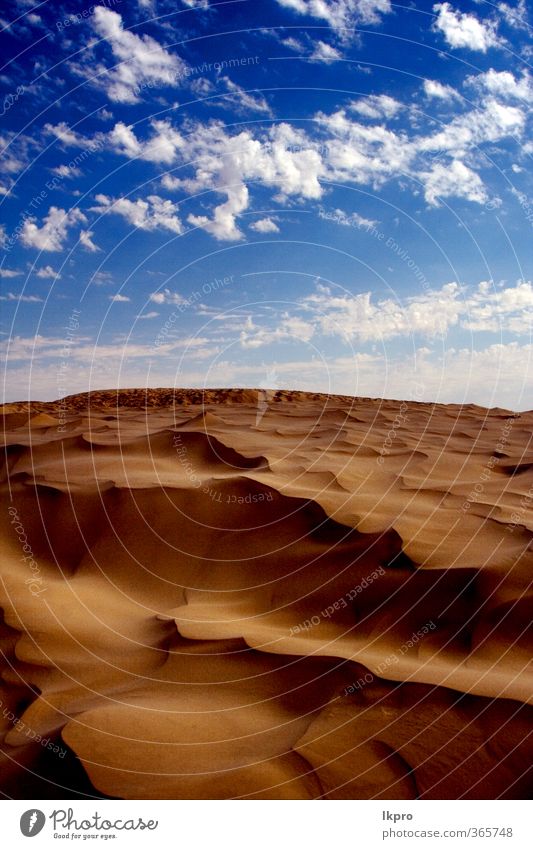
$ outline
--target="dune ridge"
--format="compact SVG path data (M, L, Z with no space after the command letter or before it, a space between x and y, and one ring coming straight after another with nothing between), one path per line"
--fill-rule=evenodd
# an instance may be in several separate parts
M533 411L517 414L505 410L257 389L187 390L132 389L74 395L60 401L7 404L2 408L4 443L2 555L0 725L3 792L16 798L107 796L125 798L528 798L532 789L531 577L533 562ZM65 753L61 758L41 742L48 739Z

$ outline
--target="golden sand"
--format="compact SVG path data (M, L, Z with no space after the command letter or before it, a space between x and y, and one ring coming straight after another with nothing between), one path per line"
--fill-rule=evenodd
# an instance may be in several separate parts
M2 518L2 675L0 687L1 790L16 799L49 797L337 799L528 798L532 790L532 764L531 579L533 572L533 414L483 408L256 390L160 390L89 393L54 403L8 404L1 410L6 451Z

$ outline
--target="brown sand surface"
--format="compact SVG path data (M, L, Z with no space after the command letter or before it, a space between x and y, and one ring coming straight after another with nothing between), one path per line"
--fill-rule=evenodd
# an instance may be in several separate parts
M504 410L279 391L138 389L76 395L58 402L7 404L1 409L4 443L1 585L0 790L13 798L71 798L75 797L329 799L530 798L533 786L531 623L533 562L533 412L517 414Z

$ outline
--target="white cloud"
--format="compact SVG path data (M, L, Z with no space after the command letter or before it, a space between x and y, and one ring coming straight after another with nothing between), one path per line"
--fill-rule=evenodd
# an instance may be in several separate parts
M301 301L316 331L362 342L389 340L396 337L418 334L430 338L448 333L453 327L472 332L507 332L519 335L529 335L533 327L533 285L527 281L519 281L515 287L495 288L491 283L484 281L474 289L461 290L457 283L446 284L441 289L408 298L403 302L387 298L374 302L370 292L355 295L335 294L327 287L318 286L316 292Z
M304 391L403 399L411 399L414 385L423 400L444 403L475 403L486 406L498 406L513 410L530 408L533 391L533 344L495 344L479 349L466 348L430 351L425 347L414 350L413 355L352 353L347 356L324 356L324 365L308 359L275 361L276 385L280 388L299 388ZM175 351L183 351L189 340L184 340L175 349L172 344L155 349L152 345L104 345L96 348L88 339L84 345L73 346L69 378L69 392L147 385L145 359L154 360L150 373L149 386L172 385L176 378ZM10 360L17 361L8 371L7 400L20 400L21 396L53 399L57 397L57 367L62 358L64 339L36 338L11 340ZM242 358L231 362L219 360L209 363L209 386L256 386L265 378L265 366L251 364L248 349L242 348ZM206 370L190 363L196 357L188 355L180 370L180 386L198 387L206 382ZM213 356L214 352L203 339L192 352ZM1 347L7 351L5 342Z
M325 21L343 38L351 34L346 30L351 30L357 23L372 24L380 23L381 15L391 12L390 0L276 0L280 5L297 13L310 16Z
M57 280L61 279L61 275L56 271L49 265L42 267L36 272L38 278L53 279L57 279Z
M169 200L164 199L156 195L149 195L146 200L140 199L134 201L124 198L115 199L99 193L95 198L98 204L90 210L101 214L108 212L120 215L135 228L148 231L163 229L179 234L183 232L182 224L176 214L177 207Z
M459 93L452 87L435 80L425 79L424 82L424 94L430 99L438 99L447 101L451 101L456 99L460 99Z
M496 333L505 330L519 335L530 334L533 329L533 287L531 281L518 281L517 286L498 289L488 282L482 282L467 301L468 312L461 325L464 329L477 332L483 331Z
M52 172L58 176L64 179L70 179L81 175L81 170L74 166L65 165L61 165L54 168L53 167Z
M524 71L519 79L510 72L506 71L499 72L491 68L486 72L467 77L466 83L470 85L479 91L484 92L507 101L522 101L525 103L533 103L533 85L528 72Z
M146 344L130 342L126 343L94 344L89 337L77 337L78 344L70 348L69 361L80 362L86 370L98 364L98 369L105 368L106 363L111 363L115 370L114 378L117 382L117 366L120 371L123 363L129 359L147 360L156 356L164 358L178 351L188 350L195 355L211 343L208 338L186 336L155 347L151 344ZM64 337L44 337L38 335L34 337L14 337L0 342L0 354L6 355L9 350L9 360L34 362L46 359L63 361L64 357Z
M475 203L485 203L489 198L480 176L472 170L461 161L455 159L450 163L445 164L438 162L428 171L420 173L420 177L424 185L424 194L427 201L432 205L437 205L440 198L459 197Z
M302 42L293 37L287 37L289 38L282 39L280 43L288 49L292 50L299 53L304 53L305 48Z
M227 76L220 77L220 83L225 87L228 94L223 97L220 101L216 100L212 101L212 105L223 106L227 108L232 108L238 112L248 113L249 112L258 112L272 117L273 113L269 105L263 96L246 91Z
M118 64L109 70L101 66L91 69L91 77L97 71L97 79L104 84L107 94L111 100L124 103L134 103L139 101L139 89L145 85L160 85L175 86L185 71L187 65L176 55L172 54L149 35L138 35L125 29L120 14L97 5L91 18L93 27L99 36L108 42Z
M247 209L249 198L248 188L243 182L238 185L226 187L227 200L222 204L216 207L211 218L207 216L190 214L187 220L193 226L204 230L219 240L240 240L243 236L236 223L236 217Z
M8 279L16 277L22 275L23 272L18 270L4 268L0 268L0 278L4 278Z
M381 94L383 95L371 95L356 101L350 102L349 109L369 118L373 119L392 118L402 109L402 104L390 96Z
M526 0L519 0L514 7L505 2L500 2L498 5L498 11L507 25L515 28L521 30L528 32L530 29L528 22L528 12Z
M444 151L451 156L462 156L476 151L479 145L489 142L496 142L508 137L519 137L523 132L525 125L525 115L523 110L517 107L501 103L493 97L487 97L481 103L479 108L464 113L455 117L437 133L417 140L418 148L422 151Z
M202 194L204 205L213 204L209 192L224 196L211 210L191 213L186 220L220 240L238 240L243 238L238 219L250 204L249 183L258 182L275 190L274 201L286 203L292 198L319 200L324 192L322 181L371 186L376 190L392 179L411 177L422 186L426 201L435 206L440 198L459 198L478 203L485 203L489 195L479 172L485 163L479 155L480 146L510 139L523 140L527 112L517 96L526 97L530 79L525 75L515 81L514 102L510 103L513 76L489 71L473 79L484 95L477 98L478 106L456 114L436 131L424 132L387 125L406 107L388 95L371 95L331 114L320 113L314 116L318 130L313 136L286 123L243 130L233 135L220 121L190 123L183 135L173 127L169 120L152 122L147 138L138 138L132 127L118 122L109 138L116 151L125 156L178 167L173 173L163 175L160 182L169 191L179 190L190 196ZM426 79L425 88L428 96L456 98L457 94Z
M199 77L191 82L190 85L191 90L199 97L206 97L211 94L216 90L214 84L209 80L203 77Z
M155 120L150 123L152 132L146 141L139 141L130 126L125 125L122 121L117 123L109 135L109 139L117 153L124 155L131 159L139 159L155 163L170 164L175 161L179 151L185 147L185 141L179 132L173 128L169 120Z
M317 63L330 64L339 60L342 59L342 53L330 44L326 43L321 40L314 43L314 48L310 58L311 61Z
M332 221L342 226L372 229L379 223L375 220L365 218L356 212L347 212L341 209L337 208L333 210L326 210L321 208L318 214L321 219Z
M42 251L58 251L62 250L68 234L68 229L78 222L85 223L87 219L79 209L75 208L67 212L63 209L51 206L40 228L36 223L36 219L32 218L25 221L21 234L21 241L25 246L35 248Z
M155 311L149 311L149 312L142 314L137 315L136 318L139 320L150 320L158 316L159 316L159 312Z
M21 293L16 293L9 292L4 295L0 296L0 301L11 301L27 303L33 303L42 302L43 299L37 296L31 295L25 295Z
M97 252L101 249L91 240L95 232L88 230L83 230L83 228L80 232L79 237L80 244L87 250L90 252Z
M330 115L318 114L318 120L328 134L327 149L328 178L345 183L370 184L377 188L393 176L408 174L416 155L416 148L404 131L391 131L382 124L366 125L348 117L344 109Z
M317 292L304 300L304 304L313 317L313 322L318 331L327 335L339 336L345 340L357 339L363 342L388 340L400 336L409 336L415 332L430 337L441 335L450 327L457 324L460 312L459 287L454 283L445 285L440 291L410 299L403 306L398 300L386 299L374 303L370 292L354 295L334 294L326 287L317 287Z
M186 303L188 300L178 293L174 292L167 288L162 291L155 292L150 294L149 299L150 301L159 305L167 304L174 305L180 305Z
M265 217L267 218L260 219L256 221L250 225L250 229L263 234L270 233L280 233L279 228L273 219L269 217Z
M161 184L166 190L173 191L181 188L182 184L182 179L173 177L172 175L166 174L161 178Z
M243 347L256 349L273 343L295 339L320 345L318 338L332 336L348 344L361 343L389 342L394 339L420 337L430 340L443 339L452 330L472 333L487 332L499 334L505 332L519 336L529 336L533 327L533 285L527 281L520 281L513 287L497 287L484 280L476 287L461 288L454 282L446 284L439 289L403 299L389 298L376 299L370 291L354 295L318 284L315 292L299 300L291 313L271 316L261 323L249 316L240 333L240 342Z
M95 272L91 279L91 282L98 286L104 285L108 285L113 283L113 277L111 273L107 271L100 270Z
M116 303L123 303L130 302L131 299L129 297L119 294L114 294L116 295L109 296L109 300Z
M198 125L190 135L185 156L187 161L195 163L195 176L181 181L181 187L191 194L206 189L213 189L226 195L226 201L215 208L211 218L205 215L190 215L188 221L194 226L200 227L220 240L237 240L243 237L235 219L248 208L249 194L245 180L261 180L264 184L282 191L285 196L296 195L309 198L319 198L323 192L317 178L323 169L320 155L316 149L318 145L309 141L305 135L286 124L278 124L268 130L267 137L263 140L255 139L248 130L231 137L221 123L213 122L208 125Z
M99 136L92 139L85 137L76 131L71 129L64 121L54 125L47 123L43 129L44 134L52 135L60 141L65 147L93 148L98 146L96 142Z
M17 174L27 166L33 157L35 150L38 145L38 141L31 136L23 133L18 133L7 131L4 135L0 135L0 172L11 175ZM10 193L11 187L7 187L3 186L0 193L5 195Z
M491 47L501 46L504 41L497 36L497 23L488 20L482 22L472 14L454 10L450 3L444 2L433 5L433 11L438 13L433 27L442 33L448 45L454 48L463 48L475 51L485 52Z
M253 349L280 342L287 341L291 342L295 340L307 342L313 337L315 330L314 324L298 316L292 316L284 314L275 328L260 327L255 324L250 315L247 320L244 328L240 334L240 343L243 348Z

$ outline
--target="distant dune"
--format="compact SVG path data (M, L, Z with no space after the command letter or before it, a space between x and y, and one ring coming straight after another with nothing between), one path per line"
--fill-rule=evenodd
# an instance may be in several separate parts
M533 790L532 741L533 412L517 414L505 410L257 389L185 390L133 389L74 395L60 401L5 404L1 411L6 452L3 477L0 722L1 790L18 799L91 797L148 798L358 799L530 798Z

